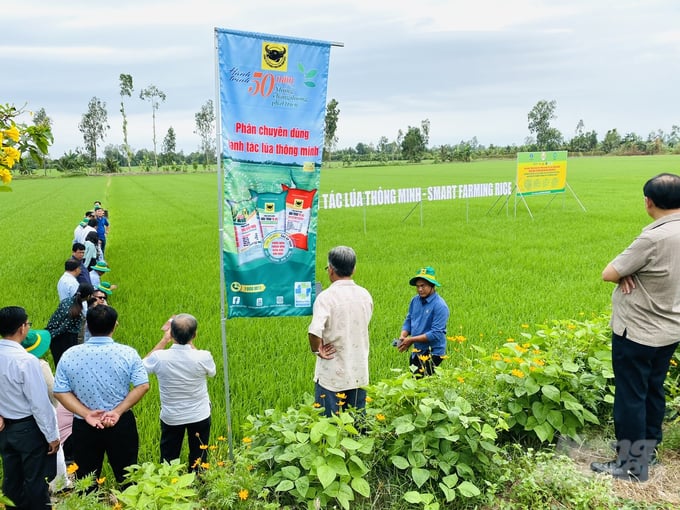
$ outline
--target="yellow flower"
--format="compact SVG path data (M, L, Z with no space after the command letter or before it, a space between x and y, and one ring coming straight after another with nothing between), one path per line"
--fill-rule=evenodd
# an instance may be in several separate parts
M671 365L675 367L676 366L678 366L678 363L673 359L671 359L670 362Z
M248 444L252 443L252 438L250 437L244 437L242 440L243 443Z
M462 384L466 381L465 380L463 377L457 377L458 382Z
M220 436L216 439L219 441L224 441L227 439L223 436Z
M321 406L321 404L317 402L314 402L313 405L314 408L320 408Z
M177 477L173 477L171 480L171 484L174 484L178 482L178 478Z
M412 351L413 353L417 353L422 352L419 349L415 348L413 348Z
M218 461L217 464L219 467L223 467L225 464L225 462L223 461Z
M97 484L100 485L104 483L106 479L105 475L104 477L98 478L96 480Z
M532 361L537 365L542 366L544 366L544 361L538 358L534 358Z
M210 468L210 463L206 462L203 462L200 464L201 468L206 469L206 470Z
M246 489L241 489L238 494L240 499L244 501L248 498L249 494L249 491Z
M493 360L498 361L502 359L501 355L499 353L495 352L494 352L491 357Z
M7 185L11 183L12 179L12 175L10 171L6 169L2 168L0 168L0 179L2 183Z
M212 451L216 450L218 447L215 445L211 445L210 444L209 449Z
M198 447L202 450L206 450L208 449L208 445L202 444Z
M507 340L505 340L509 343L515 343L515 342L514 338L507 338Z
M15 142L18 142L20 134L16 124L12 124L12 126L8 129L4 131L4 134Z
M335 396L339 399L346 399L347 397L348 396L344 393L336 393Z
M531 344L529 343L525 343L521 346L528 349L530 346L531 348Z
M504 362L509 364L510 363L513 361L511 359L506 357L507 358L503 358L503 360Z
M439 357L443 360L443 359L447 359L450 357L447 355L443 355Z
M112 510L121 510L122 508L122 504L120 502L116 502L116 503L112 508Z
M525 329L529 328L529 325L527 324L522 324L521 327Z
M21 154L18 150L13 147L7 146L2 148L2 152L4 152L3 163L7 168L11 169L17 161L19 161Z
M345 405L345 401L341 400L340 399L337 403L337 405L341 407L341 406Z
M539 349L534 349L532 352L535 354L540 354L541 352L541 350Z
M524 363L523 362L524 360L522 358L518 357L514 357L513 360L518 364Z
M67 474L71 475L72 474L76 472L79 468L79 466L75 463L71 463L67 468Z
M368 404L369 403L373 402L373 398L369 396L366 396L365 400Z
M524 378L525 376L525 375L522 371L517 369L513 369L511 372L512 375L519 378Z
M196 468L200 465L201 461L201 459L200 457L195 460L195 462L191 465L192 469L195 468Z
M567 327L567 329L574 330L572 329L576 329L576 326L572 324L568 324Z
M376 419L379 421L385 421L386 418L384 414L379 413L377 414L376 415Z
M326 396L325 394L321 394L320 397L321 398L323 399L327 397Z
M417 357L421 360L419 361L425 362L431 359L429 354L427 355L420 355Z

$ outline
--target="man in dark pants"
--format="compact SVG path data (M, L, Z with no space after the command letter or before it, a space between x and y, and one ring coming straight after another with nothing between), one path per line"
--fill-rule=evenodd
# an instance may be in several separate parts
M12 500L17 508L33 510L51 508L47 482L56 476L56 453L59 448L59 433L54 409L48 397L48 390L37 358L26 351L21 344L31 327L24 308L11 306L0 309L0 396L0 414L2 421L0 428L0 451L3 461L3 493Z
M137 352L131 347L114 342L111 337L117 325L117 311L110 306L99 305L89 309L86 318L88 329L92 336L85 343L72 347L65 352L58 365L55 377L54 394L64 407L75 414L72 431L74 461L79 467L77 475L82 477L92 473L99 478L105 453L118 483L124 480L126 467L137 463L139 441L135 418L131 409L149 389L147 373Z
M592 462L591 469L623 480L642 481L648 480L648 464L655 456L655 449L662 440L662 424L665 412L664 382L671 358L680 340L680 226L680 176L672 174L660 174L647 181L643 188L646 211L653 220L632 243L605 268L602 275L603 279L617 284L612 297L612 361L615 379L614 423L617 442L617 458L606 463Z

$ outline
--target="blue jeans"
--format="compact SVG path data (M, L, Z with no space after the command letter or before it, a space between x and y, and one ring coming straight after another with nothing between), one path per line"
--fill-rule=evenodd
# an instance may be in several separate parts
M361 388L350 389L337 392L323 388L317 381L315 384L315 401L323 407L325 416L329 417L341 410L346 410L348 406L357 409L362 409L365 407L366 395L366 391ZM347 397L342 399L336 395L343 394ZM339 402L343 402L343 405L339 405Z

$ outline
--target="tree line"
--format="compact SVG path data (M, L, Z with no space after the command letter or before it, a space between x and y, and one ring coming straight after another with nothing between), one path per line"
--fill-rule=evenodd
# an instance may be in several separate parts
M673 125L669 134L660 129L650 133L644 138L633 132L621 134L613 127L600 139L594 130L586 131L584 121L580 119L571 138L565 137L552 123L556 118L557 101L539 100L527 115L529 135L521 145L481 145L476 136L456 143L429 147L430 121L424 118L418 126L407 126L405 130L399 129L394 140L382 135L376 144L361 142L352 147L338 149L336 132L340 119L339 102L332 98L326 105L323 162L341 161L346 166L368 162L382 164L398 161L419 162L426 159L436 162L469 161L481 158L512 158L519 152L550 150L566 150L572 153L591 155L617 154L626 155L638 155L668 153L680 153L680 126ZM152 150L144 149L133 151L128 142L126 104L133 96L134 88L132 75L120 74L119 81L123 141L121 145L103 145L109 128L106 102L92 96L78 126L83 136L84 147L71 150L50 163L59 170L74 172L88 167L107 172L117 172L123 166L158 170L161 166L178 170L186 165L207 167L215 162L216 154L215 110L212 100L207 100L195 115L195 132L200 140L200 150L186 155L176 149L176 133L171 125L157 150L156 115L166 97L164 92L152 84L140 90L138 98L150 104L152 117ZM42 107L33 117L34 124L50 130L52 121ZM39 165L29 159L21 159L19 169L23 172L30 172Z

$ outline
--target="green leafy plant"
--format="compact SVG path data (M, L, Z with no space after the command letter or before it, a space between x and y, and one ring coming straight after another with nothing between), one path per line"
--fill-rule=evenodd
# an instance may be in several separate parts
M142 510L162 509L171 510L191 510L199 508L197 489L192 486L195 478L195 473L183 473L185 466L178 458L169 463L165 462L161 464L146 462L141 465L132 465L127 468L126 482L130 483L124 491L117 490L113 491L121 504L126 508Z
M366 478L369 468L366 463L373 451L374 439L359 433L357 421L362 415L344 411L331 418L324 417L313 404L309 403L285 411L267 410L264 414L249 418L244 428L247 439L252 442L251 454L256 462L263 466L270 474L264 486L270 488L275 496L282 504L303 503L311 505L318 504L325 507L334 502L346 509L350 509L350 503L358 497L370 497L370 487Z

